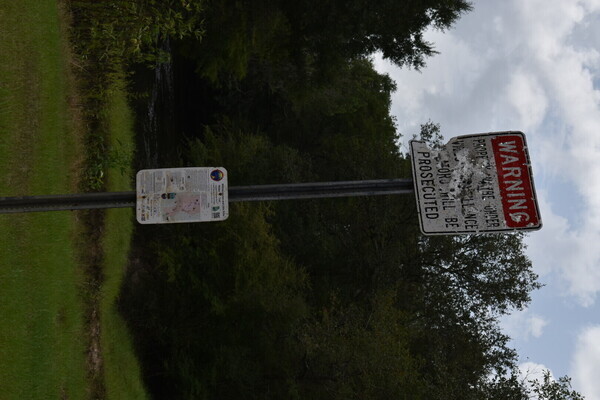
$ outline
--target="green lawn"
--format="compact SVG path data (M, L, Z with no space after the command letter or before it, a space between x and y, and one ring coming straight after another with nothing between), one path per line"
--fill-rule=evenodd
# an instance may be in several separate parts
M101 343L103 351L106 394L108 399L143 399L147 397L141 379L139 366L132 349L132 342L124 321L116 309L115 303L119 293L128 256L131 235L135 216L132 207L123 209L111 209L107 211L103 247L105 256L104 267L105 280L102 288L101 311L101 322L102 330ZM132 131L133 127L133 118L126 102L126 92L117 86L112 92L107 113L110 137L110 147L115 159L107 172L108 191L126 191L135 190L133 182L133 172L127 160L132 154L134 146Z
M83 297L86 279L78 260L85 251L77 238L78 222L75 213L66 212L23 214L0 214L0 382L0 399L82 399L91 397L86 354L89 342L84 321L86 317ZM59 29L61 16L56 0L0 0L0 196L71 193L76 190L80 163L83 156L81 124L76 122L74 83L69 73L70 59L66 35ZM103 243L106 282L101 289L101 353L104 363L106 393L108 398L145 398L144 391L128 333L114 306L126 260L132 227L131 210L112 210L107 213L107 224ZM120 140L122 151L132 151L132 125L123 90L114 90L106 114L110 131L116 134L110 141ZM107 172L112 190L125 189L130 183L131 169L123 175L114 168Z
M0 215L0 229L3 233L0 243L0 397L6 399L86 398L87 389L85 356L86 342L83 330L82 305L79 294L82 277L78 268L74 238L75 220L70 212ZM68 78L64 43L59 27L59 14L55 1L23 0L0 0L0 195L45 194L72 192L75 182L74 165L80 152L69 114L68 95L72 92Z

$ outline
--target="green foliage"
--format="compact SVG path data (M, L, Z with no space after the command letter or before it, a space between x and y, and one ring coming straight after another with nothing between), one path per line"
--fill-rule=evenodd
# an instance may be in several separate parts
M583 396L571 388L571 379L566 376L561 377L557 380L553 378L549 370L544 370L542 379L531 379L519 377L517 371L513 370L510 374L496 375L482 386L482 394L486 400L584 400Z
M345 59L369 55L377 51L383 52L383 56L400 66L405 65L420 68L424 66L424 58L435 53L432 44L424 41L422 34L429 25L442 30L449 28L461 14L471 9L469 3L463 0L436 0L432 1L414 0L400 2L394 1L384 1L374 2L363 0L344 1L334 0L328 1L312 0L303 2L282 2L282 6L292 25L293 45L308 54L313 54L325 63L341 58Z
M309 84L294 87L288 92L289 111L285 110L287 117L273 134L288 141L291 145L311 154L311 158L326 158L334 162L343 162L346 167L361 161L336 160L337 156L354 153L336 145L353 146L354 150L377 153L377 157L367 156L363 159L370 161L383 157L391 164L397 157L396 140L398 139L393 119L389 114L391 92L396 89L394 82L386 75L378 74L374 69L371 61L367 59L356 59L348 63L337 70L335 77L327 81L315 80ZM373 167L357 166L348 173L370 174ZM339 169L323 165L328 170Z
M287 349L289 332L308 311L302 295L307 284L305 274L279 253L277 242L264 218L270 211L264 206L240 205L232 208L232 216L225 223L206 226L198 225L185 225L173 227L155 243L157 260L147 273L159 280L148 279L142 282L150 296L143 299L144 307L152 316L140 323L139 329L143 329L154 348L163 349L166 353L158 365L164 365L164 377L147 383L158 393L171 394L180 393L182 398L237 398L251 394L264 392L264 377L275 371L285 371L290 368L289 359L294 354L293 349ZM176 241L167 241L167 237L176 237Z
M424 384L418 374L418 363L411 354L409 347L411 331L409 327L410 318L395 306L395 293L391 291L381 291L365 304L356 303L348 305L338 299L334 294L326 307L322 308L315 318L306 324L300 337L300 341L305 352L303 359L303 368L297 379L304 398L319 399L373 399L408 398L412 399L427 398Z
M296 150L284 145L275 146L265 136L245 134L231 125L233 123L225 121L210 128L206 126L202 140L194 139L189 142L188 162L192 165L217 165L226 167L230 176L230 185L236 186L256 184L285 183L299 180L310 168L310 163Z
M543 376L543 381L535 380L528 381L532 387L530 394L533 394L537 400L583 400L584 398L581 394L571 388L571 379L568 377L561 377L557 380L552 378L550 371L546 370Z
M434 54L433 44L426 42L422 37L424 30L431 26L441 30L451 27L459 16L471 8L466 0L438 0L434 1L412 0L408 2L385 1L375 3L363 0L348 1L333 1L311 0L300 2L261 0L227 0L223 1L208 1L202 4L205 30L202 41L185 39L178 50L197 63L197 72L215 83L220 83L231 78L240 79L246 76L254 62L266 62L279 67L286 65L288 76L295 75L300 78L318 77L327 79L335 76L339 68L344 66L348 60L367 57L378 51L396 64L422 68L425 64L425 58Z
M203 0L128 0L114 1L70 0L70 7L75 19L74 39L80 53L85 60L106 65L106 67L119 69L127 63L164 61L168 55L160 46L162 42L170 38L180 39L190 36L200 41L203 32L202 25Z
M431 149L439 150L444 144L443 137L440 132L440 123L435 123L430 120L424 124L421 124L420 129L419 140L425 141ZM417 137L413 135L413 139L417 139Z
M467 292L470 300L462 306L464 314L476 312L491 312L503 314L513 309L521 309L530 302L529 292L542 286L536 282L537 276L532 270L531 262L524 254L523 234L499 234L492 235L451 236L425 237L421 240L419 254L426 268L424 272L431 281L447 289Z
M200 74L213 82L232 76L238 79L243 78L248 70L248 65L252 59L263 59L274 60L285 55L283 46L285 39L289 34L288 22L276 5L272 1L256 0L227 0L223 1L208 1L204 5L203 20L205 24L205 33L202 41L186 39L181 43L180 52L197 62L197 69Z
M105 188L107 170L113 168L124 172L131 164L132 149L119 144L108 145L108 116L106 112L110 101L118 91L127 86L128 69L135 63L144 63L151 65L167 62L171 55L162 47L170 40L180 39L188 36L200 41L202 34L202 2L198 0L124 0L114 1L68 0L67 3L73 22L70 33L77 57L74 63L81 83L81 108L86 127L85 145L86 153L80 187L81 190L99 191Z
M482 394L481 398L488 400L531 400L523 380L518 375L517 369L515 368L508 374L497 374L490 378L480 386L481 394Z
M106 180L106 172L110 169L114 169L120 172L121 176L125 174L132 164L133 158L133 150L131 145L125 145L119 141L112 145L106 145L103 136L99 135L88 137L86 166L85 167L80 185L83 190L95 191L99 191L104 188Z

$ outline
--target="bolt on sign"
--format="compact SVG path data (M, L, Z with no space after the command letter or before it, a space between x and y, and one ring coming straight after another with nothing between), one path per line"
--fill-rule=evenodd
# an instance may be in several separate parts
M411 140L410 147L413 169L413 177L421 230L425 235L490 233L520 230L536 230L541 228L542 224L535 192L533 178L525 136L522 132L513 131L460 136L453 138L439 150L430 149L423 141Z
M226 169L221 167L188 168L156 169L141 170L137 173L136 182L136 217L138 222L142 224L151 224L197 222L220 221L224 220L229 216L227 173Z

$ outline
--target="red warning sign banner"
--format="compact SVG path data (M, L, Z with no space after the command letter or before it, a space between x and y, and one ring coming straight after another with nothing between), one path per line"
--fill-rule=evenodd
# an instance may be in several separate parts
M526 147L522 135L505 135L492 138L492 146L495 159L502 204L506 225L511 228L524 228L530 226L539 226L539 216L535 200Z

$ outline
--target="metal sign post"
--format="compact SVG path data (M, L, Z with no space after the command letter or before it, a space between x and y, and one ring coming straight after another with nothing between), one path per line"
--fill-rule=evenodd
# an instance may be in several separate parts
M228 194L228 203L237 202L329 198L353 196L363 196L405 194L413 193L413 182L409 179L384 179L376 180L329 182L245 186L229 187ZM137 198L135 190L125 192L93 193L62 195L6 197L0 197L0 213L13 213L74 210L135 207Z
M525 137L522 132L496 132L485 134L460 136L452 139L440 149L431 149L422 141L411 141L411 155L413 180L397 179L228 187L227 170L222 167L197 167L166 169L142 170L137 175L136 192L97 193L57 196L0 197L0 213L70 210L124 207L136 207L136 219L143 224L221 221L229 216L229 202L346 197L412 193L414 189L422 232L427 235L488 233L540 229L542 224L536 197Z

